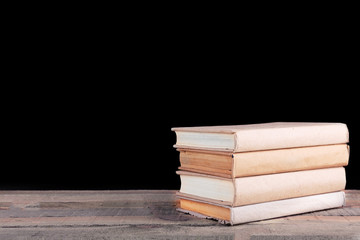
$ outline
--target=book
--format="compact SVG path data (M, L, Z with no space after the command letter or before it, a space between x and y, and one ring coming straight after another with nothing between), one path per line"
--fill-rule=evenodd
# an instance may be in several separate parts
M236 207L232 207L210 203L202 201L180 197L180 206L179 211L200 217L212 218L217 220L222 223L232 225L280 217L327 209L341 207L345 205L345 194L341 191L328 193L308 196L268 202Z
M234 207L252 204L285 199L325 193L344 190L346 182L345 171L344 167L338 167L336 168L331 168L290 172L237 178L231 179L184 171L177 171L181 179L181 185L180 190L176 195Z
M333 145L328 145L305 147L245 152L235 153L216 151L212 151L188 149L177 149L180 153L180 165L179 169L189 171L213 175L228 178L233 178L258 175L277 173L305 170L347 166L349 158L349 146L346 144L337 144Z
M271 123L256 124L240 125L216 126L190 127L177 127L172 129L176 134L177 139L174 147L179 148L203 149L210 150L236 152L242 152L273 149L325 145L347 143L349 140L349 134L346 124L340 123L321 123L299 122L275 122Z

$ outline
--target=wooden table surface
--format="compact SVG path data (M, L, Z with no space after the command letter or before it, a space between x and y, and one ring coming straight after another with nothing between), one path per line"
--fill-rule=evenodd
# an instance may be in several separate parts
M178 203L176 199L174 190L133 190L129 191L0 191L0 239L208 239L226 240L233 239L360 239L360 190L346 190L346 206L342 208L299 215L233 226L224 226L213 220L198 218L176 211Z

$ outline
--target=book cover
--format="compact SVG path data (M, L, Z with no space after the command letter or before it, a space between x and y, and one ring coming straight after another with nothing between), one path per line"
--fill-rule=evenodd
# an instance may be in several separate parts
M176 143L173 147L180 148L203 149L211 150L235 152L242 152L273 149L323 145L347 143L349 140L349 133L346 124L340 123L321 123L299 122L274 122L272 123L240 125L216 126L172 128L175 132L177 137Z
M230 206L240 206L264 202L325 193L344 190L346 183L345 169L341 166L336 168L331 168L272 174L237 178L233 179L224 178L208 175L184 171L177 171L181 179L181 187L177 195L182 196Z
M305 147L281 149L258 151L234 153L213 151L186 149L177 149L180 153L180 165L179 169L189 171L229 178L233 178L268 174L306 170L347 166L349 158L349 146L346 144L336 144L334 145L328 145Z
M312 195L308 196L268 202L236 207L231 207L224 205L215 204L204 201L181 197L180 200L180 208L177 210L199 217L215 219L222 223L232 225L246 223L256 221L269 219L316 211L340 207L345 206L345 193L341 191L329 193Z

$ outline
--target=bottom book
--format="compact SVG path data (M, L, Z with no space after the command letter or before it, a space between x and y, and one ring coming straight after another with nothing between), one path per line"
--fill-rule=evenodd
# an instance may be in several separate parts
M177 210L196 216L200 217L217 219L220 223L233 225L281 217L303 213L335 208L344 206L345 202L345 194L342 190L338 192L328 193L288 199L248 205L237 207L232 207L210 203L183 197L180 198L180 208Z

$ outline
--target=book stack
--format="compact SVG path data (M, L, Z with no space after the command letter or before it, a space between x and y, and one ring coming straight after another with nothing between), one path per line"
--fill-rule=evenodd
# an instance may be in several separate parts
M180 206L178 210L197 216L216 219L223 223L232 225L333 208L342 207L346 201L344 192L346 181L344 166L348 165L349 153L349 134L346 124L340 123L314 123L277 122L270 123L243 125L172 128L177 138L175 147L180 153L180 165L178 173L181 179L181 187L177 195L180 201Z

